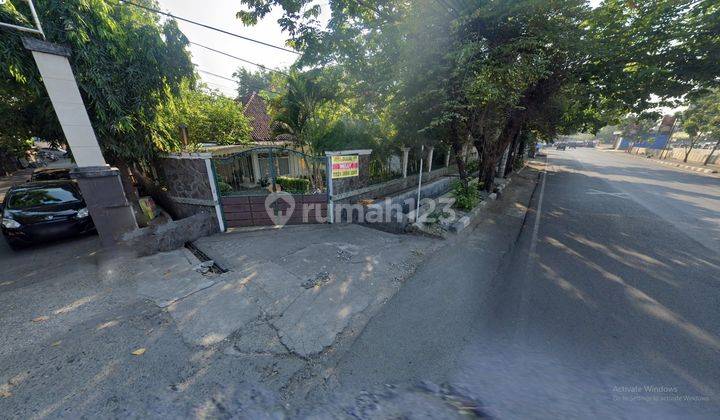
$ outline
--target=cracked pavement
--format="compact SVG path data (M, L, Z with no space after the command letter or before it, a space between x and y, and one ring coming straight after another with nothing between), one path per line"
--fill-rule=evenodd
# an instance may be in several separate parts
M288 395L303 395L307 382L324 380L323 363L341 342L351 340L384 302L392 297L426 252L440 242L432 239L389 234L351 225L300 227L271 231L218 235L199 241L198 246L230 270L223 274L204 274L195 270L198 261L184 249L137 259L125 256L101 255L97 236L55 243L15 253L0 244L3 271L0 280L0 324L0 412L9 418L146 417L220 416L241 406L245 413L284 413ZM309 287L307 281L319 279Z

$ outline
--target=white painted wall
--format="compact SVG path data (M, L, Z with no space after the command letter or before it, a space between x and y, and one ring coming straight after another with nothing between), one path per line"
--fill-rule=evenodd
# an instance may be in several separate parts
M35 51L31 51L39 69L45 85L66 139L74 157L79 167L102 166L106 164L88 116L67 57Z

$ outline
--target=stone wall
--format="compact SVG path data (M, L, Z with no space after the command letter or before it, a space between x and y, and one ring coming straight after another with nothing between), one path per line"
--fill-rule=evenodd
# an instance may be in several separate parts
M387 195L371 204L360 205L355 201L347 201L342 204L353 204L351 206L336 205L334 223L357 223L364 224L369 227L394 233L402 233L408 231L408 227L413 221L409 214L416 210L417 184L414 187L392 195ZM448 192L456 178L451 176L440 176L423 183L420 193L420 200L439 197Z
M332 180L333 194L335 196L342 195L352 191L367 187L371 184L369 167L371 160L371 154L359 155L358 160L359 169L357 177L341 178Z
M382 183L367 186L363 188L347 191L341 195L334 191L334 202L339 203L355 203L366 199L370 199L374 200L392 196L407 190L417 188L419 173L405 178L400 178ZM453 165L434 170L422 174L423 180L423 184L428 183L446 176L457 173L457 167Z
M187 243L198 239L201 237L207 236L217 233L219 230L216 218L213 214L205 213L199 213L194 215L180 220L172 221L159 225L152 225L148 227L136 230L125 235L123 239L125 246L139 256L151 255L160 252L165 252L183 247Z
M170 208L166 209L176 218L184 218L203 213L207 213L217 220L211 183L211 177L207 171L206 159L210 157L200 154L162 158L158 160L158 171L164 191L169 199L170 203L159 203Z

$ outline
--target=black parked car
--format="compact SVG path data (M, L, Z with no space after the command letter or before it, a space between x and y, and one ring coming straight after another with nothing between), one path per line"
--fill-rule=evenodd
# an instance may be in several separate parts
M84 234L96 230L80 191L75 182L68 180L57 181L33 182L12 187L7 193L1 208L2 216L1 230L11 248L15 249L20 246L65 237Z
M30 181L44 181L66 179L70 179L70 168L40 168L34 170L31 176Z

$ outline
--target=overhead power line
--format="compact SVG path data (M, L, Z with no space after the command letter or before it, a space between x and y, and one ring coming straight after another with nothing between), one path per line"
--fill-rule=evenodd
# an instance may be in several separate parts
M205 45L190 41L190 45L195 45L197 46L234 59L253 65L268 71L279 73L284 75L288 75L287 73L282 71L273 69L257 63L238 57L223 51L221 51Z
M220 88L226 89L232 91L235 96L237 95L237 88L234 88L229 86L211 82L204 82L205 84L214 86Z
M226 80L236 83L238 83L238 81L224 76L220 75L204 70L198 68L197 70L200 72L207 74Z
M178 16L153 8L126 0L119 0L119 4L126 4L149 11L181 21L196 25L202 27L245 40L283 51L299 55L302 55L299 52L286 48L255 39L231 32L199 22ZM105 0L106 2L110 2L110 0Z

